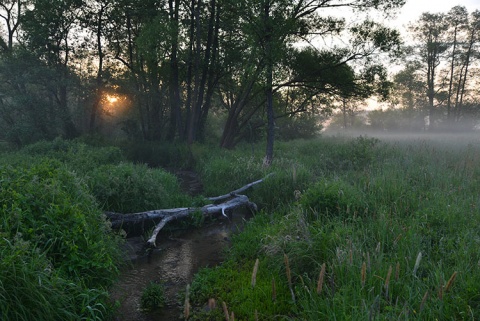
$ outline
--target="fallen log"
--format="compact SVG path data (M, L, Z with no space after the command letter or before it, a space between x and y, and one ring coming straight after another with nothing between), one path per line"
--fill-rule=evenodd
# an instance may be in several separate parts
M188 207L180 208L154 210L142 212L125 214L110 212L105 212L106 217L110 220L112 229L118 230L122 229L126 231L127 235L136 231L142 232L154 227L153 231L146 243L146 247L152 248L156 246L156 239L159 232L170 222L186 218L195 213L200 213L205 217L211 217L214 215L222 215L226 217L228 213L238 208L245 207L254 212L257 211L257 205L249 200L247 196L239 194L262 182L272 174L269 174L264 178L248 184L236 190L221 196L206 198L214 204L209 204L202 207L196 207L192 208Z

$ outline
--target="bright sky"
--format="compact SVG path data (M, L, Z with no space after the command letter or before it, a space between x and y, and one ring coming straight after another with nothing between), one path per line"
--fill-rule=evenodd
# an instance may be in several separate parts
M421 14L425 12L436 13L444 13L448 12L451 8L457 5L465 6L470 13L477 9L480 10L480 0L411 0L407 0L406 3L401 10L397 18L392 21L393 24L398 27L407 26L407 24L414 21L418 19Z

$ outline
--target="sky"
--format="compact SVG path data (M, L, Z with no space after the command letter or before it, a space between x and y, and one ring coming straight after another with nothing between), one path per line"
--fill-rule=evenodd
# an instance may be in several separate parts
M409 23L414 21L418 19L421 14L425 12L436 13L444 13L448 12L451 8L457 5L465 6L470 13L477 9L480 10L480 0L407 0L405 5L402 8L396 19L392 20L391 23L397 27L405 26Z

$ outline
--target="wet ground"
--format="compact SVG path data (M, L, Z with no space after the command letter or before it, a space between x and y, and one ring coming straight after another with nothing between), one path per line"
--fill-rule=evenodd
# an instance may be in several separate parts
M232 214L230 219L221 218L200 228L173 232L166 232L157 241L157 248L152 252L150 257L136 254L142 247L144 243L143 238L132 238L128 240L126 257L130 259L132 263L131 267L124 270L119 281L112 291L112 297L120 303L120 307L116 316L115 321L164 321L178 320L182 315L184 299L183 295L187 284L191 282L193 276L201 267L216 266L222 262L224 250L229 247L231 235L241 229L248 213L237 212ZM160 313L144 314L140 309L140 298L143 290L151 281L160 283L164 285L167 302L166 306Z

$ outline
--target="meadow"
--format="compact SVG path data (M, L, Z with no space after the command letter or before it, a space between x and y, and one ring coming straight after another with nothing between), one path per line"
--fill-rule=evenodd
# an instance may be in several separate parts
M277 143L274 163L268 169L262 166L264 147L260 145L245 145L231 151L203 145L192 146L143 144L112 146L84 141L66 141L40 142L17 151L3 150L0 156L1 185L0 238L0 319L9 320L86 320L109 320L114 315L115 305L109 299L108 289L115 281L123 260L118 246L123 242L122 235L111 233L102 211L134 212L148 209L187 206L198 203L198 199L184 194L175 176L162 168L181 167L196 171L203 182L205 196L220 195L273 173L247 195L261 208L233 240L222 265L201 269L190 286L188 309L189 320L372 320L398 319L445 320L473 319L480 314L480 196L480 140L474 137L440 137L420 136L412 139L336 136Z
M480 312L480 238L480 190L480 147L478 138L458 136L451 137L421 136L416 138L392 137L379 139L366 137L349 138L336 136L307 141L298 141L278 144L275 163L269 170L276 173L250 195L253 200L261 202L264 207L247 225L243 233L236 236L223 265L202 270L195 279L189 291L193 306L201 307L193 314L195 320L234 320L257 320L473 320ZM261 165L261 155L243 156L239 150L208 161L200 167L206 186L230 188L266 174ZM209 299L215 299L217 308L206 312L204 308Z

